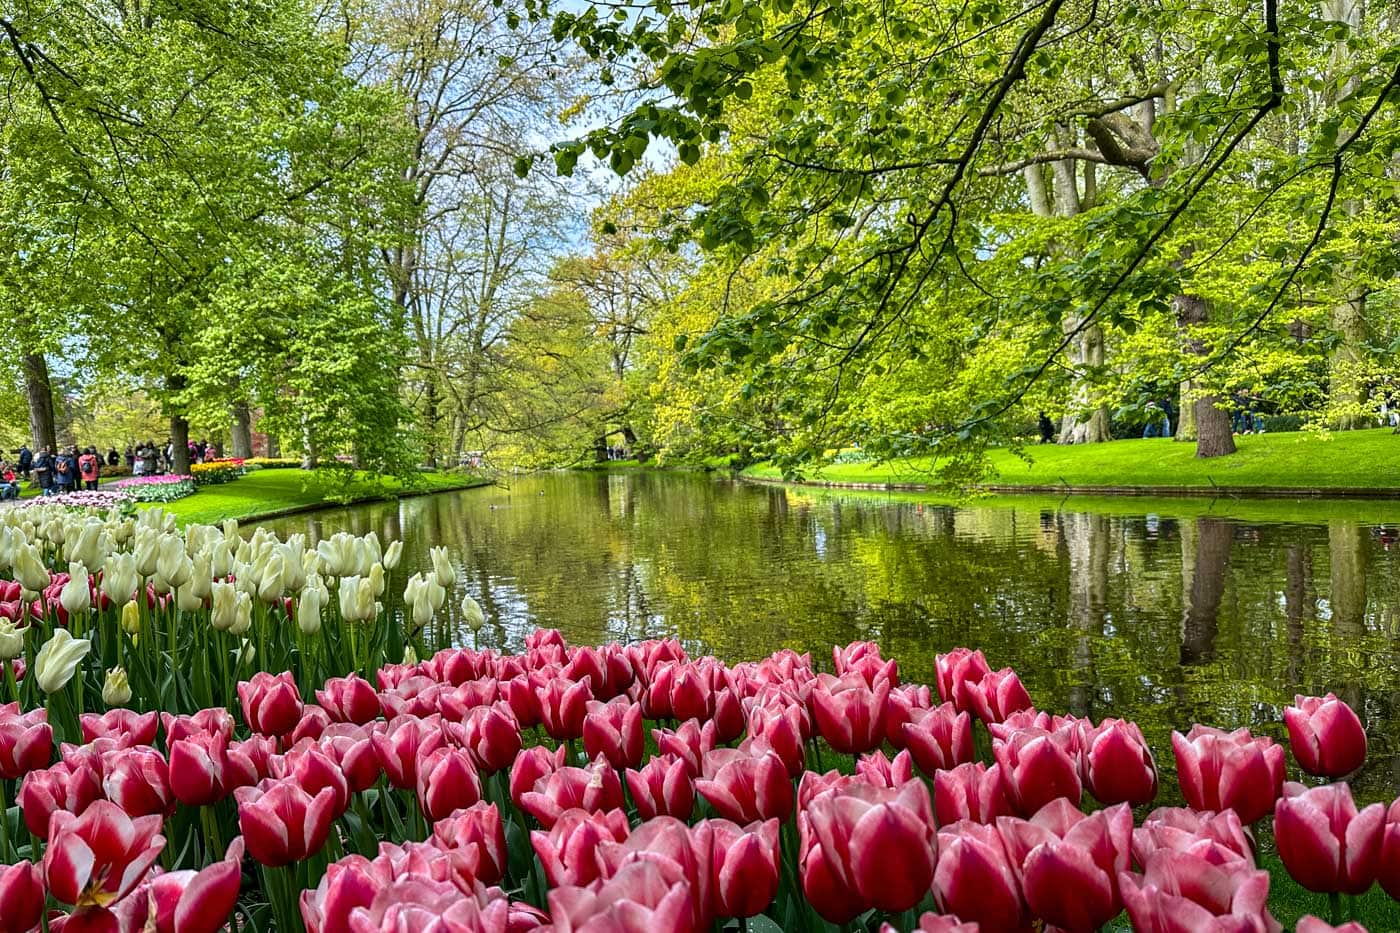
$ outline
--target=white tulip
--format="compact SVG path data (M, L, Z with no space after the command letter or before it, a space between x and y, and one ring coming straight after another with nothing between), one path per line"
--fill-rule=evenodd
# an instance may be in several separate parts
M111 555L105 563L100 586L101 591L114 603L123 603L131 599L138 586L135 558L131 553L117 553Z
M323 606L321 591L308 585L299 596L297 605L296 622L301 632L306 635L315 635L320 629L322 619L321 615Z
M66 628L57 628L51 637L40 649L36 657L34 675L39 686L46 694L51 694L63 688L71 679L90 649L90 641L86 639L75 639Z
M252 598L247 592L238 592L234 624L229 629L230 633L236 635L245 634L252 626Z
M389 544L383 555L381 562L385 569L391 571L397 568L401 560L403 545L401 541L397 540Z
M220 540L213 543L209 550L211 579L224 578L231 572L233 565L233 555L228 541Z
M238 590L234 583L216 582L211 585L211 596L212 604L210 621L213 628L220 631L229 631L235 622L238 598Z
M177 608L183 612L194 612L202 609L204 605L203 599L195 594L193 584L187 584L175 590Z
M447 548L439 546L430 549L430 556L434 571L434 575L438 584L444 588L452 585L456 580L456 571L450 561Z
M60 592L59 601L70 617L77 614L86 613L91 607L90 577L86 567L78 562L69 565L70 578L63 586Z
M202 550L193 557L189 588L193 596L202 600L208 598L213 577L211 566L211 552L207 550Z
M16 626L10 619L0 618L0 659L7 662L19 657L24 653L24 640L28 630L28 626Z
M144 528L138 529L133 551L138 575L142 577L150 577L155 573L157 565L159 538L155 531Z
M189 581L193 570L191 560L185 552L184 543L177 535L165 535L160 538L157 547L156 575L158 580L163 580L170 589L179 588Z
M12 568L16 578L31 599L50 584L49 574L42 560L41 552L37 546L31 544L18 547Z
M122 667L118 666L107 671L102 692L103 701L109 706L126 706L132 698L132 693L126 672Z
M376 563L371 565L368 576L375 597L377 598L383 595L386 587L385 572L382 564Z
M468 593L462 599L461 607L464 619L469 628L474 632L478 632L485 624L484 613L479 603Z
M283 593L282 587L285 565L281 552L272 552L255 571L258 578L257 595L262 602L270 603L281 597Z

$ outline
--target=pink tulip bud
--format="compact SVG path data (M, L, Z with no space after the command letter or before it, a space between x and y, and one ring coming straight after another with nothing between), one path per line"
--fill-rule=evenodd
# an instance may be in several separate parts
M584 748L590 758L604 756L614 768L634 768L640 765L644 748L641 707L621 696L607 703L589 700L582 730Z
M290 671L274 675L264 672L257 672L250 681L238 683L237 690L245 721L255 732L271 736L285 735L294 729L301 717L303 703Z
M1133 819L1130 808L1124 803L1086 816L1065 798L1059 798L1049 803L1029 821L1003 817L996 822L1009 860L1020 876L1023 894L1031 912L1049 925L1068 930L1097 930L1122 911L1117 877L1131 866Z
M857 782L816 796L805 811L803 824L813 837L802 847L808 850L819 844L827 872L836 878L841 891L853 892L863 909L873 908L890 913L914 908L930 889L936 861L937 841L931 804L926 786L920 781L911 781L896 789L881 789ZM901 852L898 860L888 859L884 853Z
M1302 769L1308 774L1332 778L1342 777L1360 768L1366 759L1367 737L1359 718L1352 708L1331 693L1323 697L1295 696L1294 705L1284 709L1284 717L1294 755Z
M145 920L135 925L144 930L153 930L157 933L215 933L223 929L236 904L240 888L243 845L241 837L234 840L225 858L198 871L188 870L161 873L153 877L146 887L146 897L142 897L142 890L138 889L121 904L137 902L138 913L145 911Z
M168 815L174 810L176 801L170 787L168 767L165 758L156 750L147 746L137 746L106 752L102 757L103 787L106 798L117 805L129 816Z
M779 822L775 819L743 827L725 820L711 820L713 855L711 866L713 902L711 912L716 916L741 918L755 916L768 908L777 893L780 877Z
M593 698L587 681L574 682L558 676L547 681L536 691L542 714L542 723L547 733L557 741L573 740L582 737L584 720L587 713L587 703Z
M336 791L327 786L313 796L290 780L269 780L256 787L239 788L234 794L238 805L239 823L249 856L267 867L279 867L303 860L319 851L328 838L335 817Z
M315 691L316 700L334 722L346 722L362 725L378 718L381 712L381 706L378 694L369 682L355 674L344 677L327 679L323 689Z
M42 873L39 866L27 861L21 861L16 864L0 867L0 929L7 933L27 933L40 925L46 894Z
M1134 806L1150 803L1157 794L1157 773L1151 752L1137 724L1116 719L1105 719L1098 727L1088 730L1084 736L1084 769L1087 786L1096 799L1107 805L1126 802Z
M945 826L961 821L992 824L998 816L1011 815L1012 809L1007 797L1000 767L994 764L989 768L978 762L962 764L948 771L939 771L934 774L934 805L938 825Z
M350 787L345 773L335 760L309 738L285 754L270 761L271 774L274 778L291 782L313 797L323 789L330 788L334 796L333 814L337 818L345 813L349 805Z
M933 882L934 898L943 914L952 914L978 924L981 929L1015 931L1028 929L1029 918L1016 873L1006 852L1000 832L995 826L963 821L942 827L938 833L939 854Z
M424 816L430 821L443 819L456 810L472 806L480 800L482 794L480 779L469 752L461 749L453 749L442 747L422 755L417 765L417 797Z
M0 705L0 778L11 780L20 779L30 772L47 766L53 755L53 731L47 720L47 711L42 709L22 714L18 710L18 703Z
M964 685L977 685L990 670L982 651L958 647L946 654L938 655L935 660L937 688L940 700L944 702L952 702L959 711L972 711L966 700Z
M344 773L351 793L359 793L373 786L383 772L378 756L370 739L370 733L366 727L345 723L333 723L319 736L318 745L338 766Z
M509 705L504 703L495 703L474 708L462 721L464 743L471 752L474 763L482 773L489 775L508 768L515 759L521 748L520 727Z
M914 780L913 757L907 749L896 754L892 760L879 750L860 757L856 765L856 775L863 781L874 787L887 788L895 788Z
M694 931L695 900L689 884L682 878L667 875L665 869L653 862L640 861L628 864L610 879L600 879L585 887L565 886L549 891L550 914L556 933L584 933L588 931L673 931L683 933Z
M160 725L158 712L140 713L119 707L103 714L83 713L79 718L84 743L91 742L98 738L112 738L127 746L151 745L155 740ZM0 731L5 726L0 719Z
M838 679L829 675L820 675L810 697L811 709L817 731L835 751L847 754L860 754L875 749L882 743L885 709L890 687L888 680L880 680L873 688L858 674L853 672Z
M967 712L958 712L951 703L945 703L934 709L911 709L908 721L901 727L902 746L907 748L921 771L929 776L972 761L975 755L970 716Z
M390 784L397 789L416 789L418 762L422 756L446 744L439 717L420 718L411 716L399 716L371 733L370 739Z
M775 705L755 706L750 709L748 715L748 727L749 741L763 739L766 749L771 749L783 762L789 776L795 778L802 774L805 766L805 719L801 707L795 704L784 707Z
M621 808L624 802L620 781L616 772L601 757L585 768L562 767L536 782L535 789L522 794L520 804L525 811L536 818L545 829L551 828L565 810L580 808L594 813Z
M720 816L741 824L773 818L785 820L792 814L793 800L792 785L781 760L771 752L755 756L736 749L719 748L706 753L702 764L704 778L696 781L696 789L711 805Z
M564 811L547 832L535 831L530 834L531 844L540 861L550 886L575 885L588 885L602 876L604 868L597 849L604 841L621 842L627 840L630 830L624 811L590 812L579 808Z
M191 716L175 716L168 713L161 714L166 737L167 749L173 743L196 734L219 734L226 740L231 740L234 732L234 721L232 715L222 707L202 710Z
M994 742L994 756L1000 769L1007 799L1015 812L1025 817L1032 816L1053 799L1063 797L1078 805L1083 795L1078 763L1065 748L1065 743L1054 734L1028 728L1011 736L1009 740Z
M1354 921L1337 926L1333 926L1314 916L1308 915L1299 919L1295 929L1295 933L1368 933L1365 927Z
M1235 811L1202 812L1186 808L1158 808L1145 819L1140 829L1134 830L1133 855L1138 865L1145 865L1154 851L1165 848L1196 855L1218 864L1239 859L1254 867L1254 847Z
M1031 700L1015 671L1010 668L1004 668L998 671L986 673L975 685L964 680L959 687L962 697L959 707L970 711L985 723L992 724L1000 723L1013 713L1034 708Z
M661 729L653 729L652 734L662 754L674 755L685 761L693 776L699 776L702 770L702 761L705 754L716 747L717 738L713 727L709 724L702 728L693 720L682 723L674 732Z
M879 645L873 642L853 642L843 649L834 647L832 651L834 667L839 678L850 672L858 674L873 688L880 680L887 681L892 688L898 684L898 666L895 660L886 661L882 658Z
M1252 824L1273 810L1275 801L1282 795L1285 765L1283 748L1266 737L1253 737L1246 728L1228 732L1196 724L1186 736L1174 732L1172 738L1179 779L1184 796L1191 808L1204 811L1235 810L1244 824Z
M1119 877L1120 889L1128 916L1136 930L1214 930L1275 931L1280 928L1267 911L1269 874L1240 861L1217 865L1190 854L1162 848L1150 856L1142 875L1124 871Z
M508 854L504 829L499 810L494 804L481 801L434 823L432 841L439 848L465 853L472 877L488 885L501 883L507 867Z
M510 775L509 786L511 798L518 808L522 805L523 794L534 790L539 782L564 765L567 749L561 745L554 753L543 746L534 746L522 750L513 763Z
M917 926L909 933L979 933L979 925L975 923L963 923L957 917L944 914L937 914L930 912L921 915ZM881 926L880 933L900 933L891 924L886 923Z
M653 756L640 770L626 770L625 775L626 784L639 815L644 821L662 815L688 820L693 812L695 797L694 783L684 760L672 755Z
M1364 893L1375 880L1379 869L1386 812L1383 804L1373 804L1358 812L1348 785L1340 783L1311 788L1288 782L1284 787L1284 797L1278 801L1274 822L1274 833L1280 857L1292 877L1306 889L1321 893L1345 893L1354 895Z
M58 813L81 814L102 794L101 772L98 760L93 755L71 755L48 768L28 772L22 780L18 794L18 800L25 824L29 831L41 839L49 837L51 818Z

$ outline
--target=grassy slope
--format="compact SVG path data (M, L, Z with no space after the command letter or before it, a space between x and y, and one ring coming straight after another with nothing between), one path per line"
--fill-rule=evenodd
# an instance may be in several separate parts
M309 475L295 468L253 472L227 484L202 487L195 495L170 503L149 503L142 507L161 507L175 515L180 524L215 523L229 518L245 519L322 505L390 497L409 491L436 491L480 485L484 480L458 474L421 474L422 486L407 488L397 480L385 478L377 479L359 473L349 485L341 481L344 474L324 472Z
M1324 437L1309 433L1266 434L1237 438L1238 453L1226 457L1201 460L1194 457L1194 445L1166 439L1136 439L1081 446L1044 445L1025 448L1030 464L1004 448L989 452L995 475L986 481L993 485L1148 486L1197 487L1208 489L1212 486L1337 488L1346 487L1400 489L1400 438L1387 429L1341 432ZM864 463L832 464L811 470L806 479L842 483L936 484L932 459L913 459L884 464ZM762 465L746 469L745 475L769 479L781 478L778 470Z

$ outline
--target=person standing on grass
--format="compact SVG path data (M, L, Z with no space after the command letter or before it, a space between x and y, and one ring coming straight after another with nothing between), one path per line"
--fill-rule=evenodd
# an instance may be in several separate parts
M1039 443L1044 444L1052 442L1054 437L1054 425L1044 411L1038 413L1037 426L1039 437Z
M1149 401L1146 407L1146 422L1143 433L1143 438L1162 437L1170 437L1170 422L1163 410L1156 401Z
M36 483L41 490L43 495L48 496L53 494L53 459L48 447L42 447L33 461L33 471Z
M19 474L28 481L34 457L32 452L26 445L22 445L18 452L17 466Z
M89 446L78 459L78 468L82 483L82 488L89 490L96 490L98 486L101 460L96 454L95 448Z
M115 447L109 447L106 457L106 465L109 467L117 467L120 462L120 457Z

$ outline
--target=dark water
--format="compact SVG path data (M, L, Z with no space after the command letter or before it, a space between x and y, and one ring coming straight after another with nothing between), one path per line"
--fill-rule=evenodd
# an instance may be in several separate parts
M811 651L820 664L830 665L830 645L876 639L906 677L932 682L933 655L956 645L981 646L994 666L1015 666L1040 708L1091 716L1121 715L1141 723L1163 764L1170 764L1169 730L1200 722L1283 735L1280 710L1297 693L1336 692L1355 706L1369 726L1373 754L1356 784L1364 797L1393 796L1400 785L1397 727L1400 723L1400 544L1392 544L1394 528L1312 509L1310 521L1238 521L1185 504L1156 504L1158 514L1107 514L1076 510L1075 500L947 506L912 498L749 485L703 476L562 474L511 480L511 485L315 513L270 523L281 532L305 531L313 540L343 530L405 540L405 556L392 585L429 566L428 546L445 543L490 621L480 643L517 649L533 626L557 627L579 644L678 635L695 654L712 653L728 660L758 658L782 646ZM1367 515L1353 503L1346 515Z

